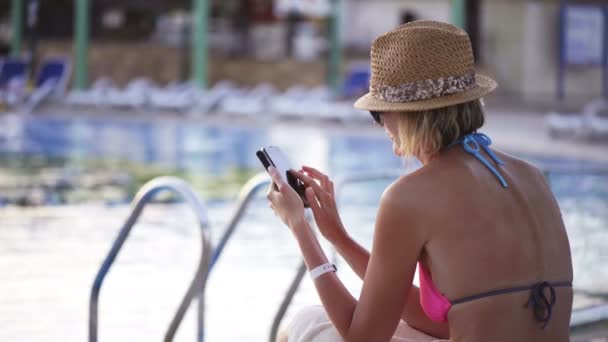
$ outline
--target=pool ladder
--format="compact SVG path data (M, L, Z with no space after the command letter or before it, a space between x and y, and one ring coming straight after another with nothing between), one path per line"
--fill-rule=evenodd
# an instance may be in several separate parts
M260 173L252 178L244 185L239 194L236 209L216 247L212 249L209 231L209 224L205 206L199 197L185 181L172 177L159 177L148 182L139 190L132 202L132 210L96 276L91 292L89 310L89 342L98 342L98 305L100 289L108 272L131 230L146 205L161 191L170 191L182 197L192 208L197 216L199 227L201 231L201 243L202 249L199 264L194 277L164 337L164 341L172 341L189 307L194 299L198 299L197 336L197 342L204 342L204 293L209 274L213 266L217 261L240 222L249 204L260 189L269 185L270 181L266 173ZM282 302L274 317L269 335L269 342L275 342L280 324L306 272L306 266L302 260ZM360 174L339 179L335 182L337 198L346 185L372 181L395 179L404 173L397 171L380 172ZM571 328L599 321L608 319L608 305L600 305L589 308L574 310L572 314ZM550 172L544 172L548 179Z
M182 197L196 213L201 234L201 243L202 249L199 264L192 282L182 300L178 309L165 334L164 341L172 341L192 301L198 298L197 337L198 342L204 342L204 292L209 274L241 220L250 202L261 188L269 185L269 179L266 173L261 173L249 180L243 187L238 197L237 208L216 247L212 248L209 230L209 223L205 207L202 201L189 185L182 180L172 177L159 177L148 182L137 192L131 204L132 210L126 222L121 229L108 254L102 264L96 276L91 290L89 306L89 342L98 342L98 307L100 291L105 278L133 227L139 218L144 208L160 192L169 191ZM273 325L273 330L277 330L281 319L306 270L303 261L298 269L297 275L281 307L277 316Z
M204 204L187 183L179 179L171 177L161 177L152 180L145 184L137 193L132 202L132 210L126 222L121 229L108 254L102 264L95 278L91 292L89 306L89 341L94 342L98 341L98 307L100 290L107 274L128 237L131 230L139 218L146 205L151 202L158 193L164 191L170 191L182 197L195 212L201 233L201 255L198 267L194 277L175 315L165 336L165 341L172 340L192 300L198 297L198 324L197 341L203 341L204 313L204 292L211 260L211 243L209 233L209 225L206 210Z

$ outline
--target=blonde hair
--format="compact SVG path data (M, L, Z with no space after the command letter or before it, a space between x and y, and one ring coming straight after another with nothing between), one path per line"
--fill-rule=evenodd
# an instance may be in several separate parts
M423 154L428 155L432 155L462 136L474 132L484 124L484 118L483 105L480 98L472 101L460 104L440 108L421 111L399 113L397 121L399 140L399 152L403 157L418 156Z

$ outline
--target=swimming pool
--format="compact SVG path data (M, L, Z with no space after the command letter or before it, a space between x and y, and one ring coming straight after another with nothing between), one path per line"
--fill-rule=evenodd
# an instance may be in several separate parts
M338 127L277 122L267 125L256 123L190 122L178 119L85 118L38 116L22 121L12 138L1 143L0 151L7 154L64 157L64 167L70 167L72 161L86 159L128 159L137 163L160 165L218 176L235 168L260 170L253 152L262 145L275 144L282 146L297 164L305 162L329 171L334 176L356 172L403 168L402 161L392 156L391 147L380 131L365 127L344 129ZM0 270L5 276L0 285L0 340L22 341L43 340L80 341L86 339L88 296L95 273L129 211L128 205L93 201L59 206L19 207L10 205L0 208ZM191 279L199 253L199 242L194 216L183 204L155 204L147 209L109 274L101 294L99 340L124 341L160 339ZM299 262L297 246L288 232L268 210L265 199L261 196L253 204L210 277L207 292L206 334L209 341L267 340L271 321ZM526 156L526 159L559 171L549 172L549 179L563 212L573 251L576 289L600 293L608 287L607 253L608 237L608 175L587 171L597 165L579 161ZM342 215L346 225L355 237L369 248L377 201L388 181L347 187L342 195ZM208 202L214 240L220 236L234 208L230 190L225 199ZM309 280L305 279L288 316L301 306L319 302ZM190 341L195 337L194 314L189 312L176 340ZM340 276L356 295L361 282L340 263ZM586 306L602 299L578 293L575 305Z

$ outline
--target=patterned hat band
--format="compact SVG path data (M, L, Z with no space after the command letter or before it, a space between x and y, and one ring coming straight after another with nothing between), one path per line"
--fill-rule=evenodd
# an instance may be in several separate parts
M379 100L390 102L410 102L445 96L463 92L475 84L475 72L473 71L461 76L452 76L411 82L395 86L378 84L372 84L370 87L370 92L373 97Z

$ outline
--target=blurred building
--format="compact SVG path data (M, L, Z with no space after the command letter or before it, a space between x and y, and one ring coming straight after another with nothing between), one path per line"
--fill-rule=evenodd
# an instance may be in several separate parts
M342 4L343 11L342 34L344 43L351 48L368 50L371 42L374 38L398 26L408 20L429 19L450 22L451 4L451 0L412 0L406 1L384 0L344 0Z
M560 0L516 0L512 1L486 0L481 5L481 23L480 34L481 58L485 66L501 84L503 94L516 96L527 102L550 102L556 98L560 55ZM565 72L566 98L576 102L583 102L602 95L602 68L598 65L579 65L567 68ZM602 16L600 6L608 5L606 1L571 1L566 2L572 5L588 5L595 6L598 15ZM604 49L608 43L608 38L603 34Z
M552 103L556 98L560 57L559 0L339 0L340 36L346 60L366 58L373 38L405 22L420 19L431 19L456 22L469 32L479 66L500 82L499 94L521 101ZM331 0L210 0L209 40L212 58L211 78L238 77L245 83L256 82L280 69L279 82L300 82L303 75L298 69L305 65L312 66L309 70L321 70L321 74L302 82L306 83L323 82L325 78L322 72L328 47L328 28ZM191 0L92 0L91 33L93 43L90 48L92 76L110 75L121 83L136 76L147 76L162 82L188 77L190 32L192 21L190 15ZM37 34L41 41L41 54L71 54L73 0L41 1ZM583 102L600 95L602 91L601 66L584 64L566 68L564 81L567 99ZM10 4L4 0L0 6L0 40L8 17ZM568 4L591 6L606 6L606 0L568 0ZM223 65L233 60L247 66L246 70L234 64L234 70L223 73ZM283 63L281 68L267 66L268 61ZM244 78L256 72L256 77L249 81ZM296 68L291 74L284 68ZM286 59L297 63L284 63Z
M499 93L506 97L530 103L553 103L557 96L560 56L560 0L464 0L460 1L464 14L461 24L470 34L478 64L485 71L497 79L500 84ZM346 46L361 50L369 49L369 42L375 37L408 20L415 19L432 19L444 21L454 21L454 0L417 0L405 1L383 0L343 0L344 20L342 27L343 38ZM565 68L564 77L566 99L579 103L602 95L603 74L601 65L585 65L584 63ZM562 2L569 5L592 6L599 16L603 16L602 10L608 3L604 0L571 0ZM603 35L603 48L608 50L608 37Z

